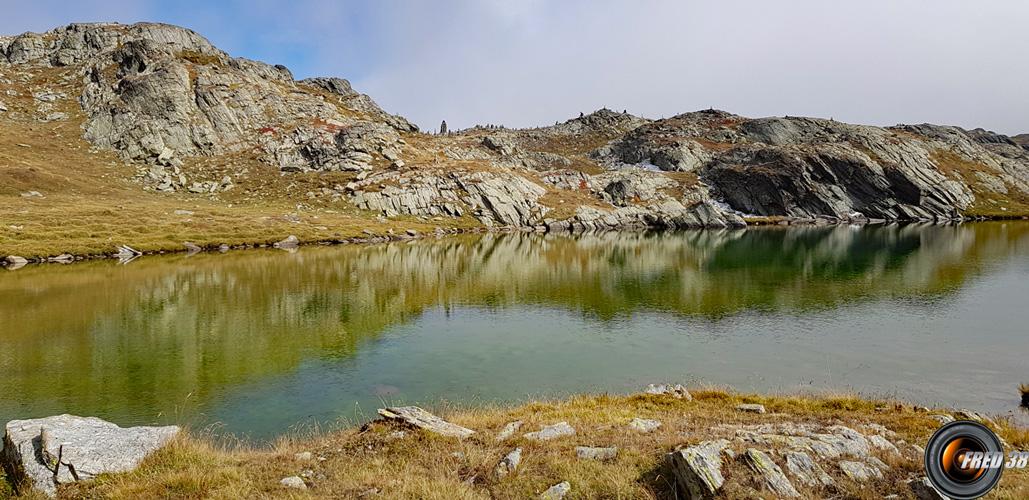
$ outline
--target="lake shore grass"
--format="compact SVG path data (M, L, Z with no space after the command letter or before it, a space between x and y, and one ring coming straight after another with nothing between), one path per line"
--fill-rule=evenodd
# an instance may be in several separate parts
M498 406L459 408L446 405L430 409L447 420L477 432L461 441L380 421L340 430L288 435L263 448L216 439L203 431L188 431L149 458L133 473L103 476L94 481L61 488L61 498L532 498L558 482L567 481L572 488L568 498L676 498L674 479L664 456L679 448L722 437L736 427L760 424L844 425L858 430L883 425L900 452L875 451L875 456L890 466L882 478L863 482L851 481L829 462L822 465L837 482L831 491L795 484L804 497L879 498L891 494L912 498L905 481L922 475L921 461L911 444L923 446L940 423L932 416L949 412L914 407L894 401L866 399L850 395L792 396L745 395L718 389L693 390L690 402L667 395L583 395L555 401L536 401L512 407ZM725 460L726 497L768 497L770 493L752 479L743 459ZM1026 498L1029 494L1029 470L1008 470L992 498ZM992 426L1013 449L1029 449L1029 430L998 419ZM576 435L549 441L531 441L522 435L563 420L576 429ZM602 461L577 458L576 446L618 447L617 457ZM522 449L522 462L515 471L500 477L496 472L497 463L516 447ZM649 434L630 430L628 423L635 418L654 419L663 425ZM498 441L495 436L507 423L522 420L522 428L507 440ZM302 477L308 489L288 489L279 482L290 476ZM762 404L768 411L764 414L741 412L735 407L743 403ZM783 458L767 446L751 445L767 450L781 464Z

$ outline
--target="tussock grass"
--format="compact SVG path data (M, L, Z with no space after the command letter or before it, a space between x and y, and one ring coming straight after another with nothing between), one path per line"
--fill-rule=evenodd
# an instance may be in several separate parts
M675 498L674 482L664 456L680 447L732 434L718 425L794 422L848 425L857 428L866 423L878 423L896 432L899 440L922 445L939 425L928 414L891 400L870 400L848 394L767 396L736 393L715 387L693 391L693 402L665 396L578 395L564 400L533 401L516 407L489 405L462 409L447 405L428 409L457 424L478 431L466 440L449 439L381 422L324 433L316 429L293 433L264 448L216 438L203 432L184 435L151 457L136 471L65 488L61 496L68 498L352 498L375 491L387 498L528 498L565 479L572 484L572 498ZM877 498L894 493L909 497L905 484L906 477L922 473L919 459L879 454L892 468L884 480L862 485L847 481L832 465L824 465L843 488L834 496L850 498ZM726 462L727 497L768 497L760 485L750 483L742 461ZM520 435L563 420L578 430L575 436L544 442L528 441ZM1000 498L1019 498L1026 492L1029 479L1024 472L1008 472L996 494ZM618 457L604 462L577 459L575 446L618 446ZM497 462L514 447L522 447L522 463L514 473L502 478L493 473ZM1026 445L1026 431L1001 420L996 430L1014 446ZM643 434L627 430L627 423L636 417L660 420L663 425L653 433ZM310 490L288 490L278 484L283 477L306 474ZM497 432L514 419L525 423L515 436L503 443L494 440ZM770 413L763 415L736 412L735 405L745 402L764 404ZM833 492L801 489L805 497L823 497ZM312 461L299 461L294 454L304 451L313 453Z

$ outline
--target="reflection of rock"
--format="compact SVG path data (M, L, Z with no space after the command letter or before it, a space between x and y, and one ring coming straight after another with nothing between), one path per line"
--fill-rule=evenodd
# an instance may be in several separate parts
M28 260L22 257L18 256L10 255L5 258L6 266L8 270L16 270L21 268L28 264Z
M15 477L15 481L24 479L40 492L54 497L57 485L91 479L101 474L127 472L135 469L146 456L161 447L179 433L179 427L141 427L123 428L100 419L62 415L32 420L14 420L7 423L2 460L8 470L23 474L25 478Z
M240 253L228 259L216 252L199 254L188 260L154 258L130 272L94 272L91 265L70 274L56 268L7 273L0 281L0 295L24 297L27 289L39 292L5 309L0 341L6 351L20 353L13 359L19 401L45 401L59 391L70 406L98 411L108 401L119 400L127 413L139 415L151 410L153 402L133 396L142 384L159 401L173 401L194 390L196 399L210 398L230 381L251 382L292 371L312 353L347 360L391 328L408 323L437 307L455 303L506 308L527 304L587 315L602 321L650 310L674 317L722 318L746 309L824 311L842 303L912 295L940 297L953 293L985 270L988 263L1001 262L1029 247L1029 224L993 223L941 227L925 225L846 227L762 228L648 233L610 233L547 235L514 233L458 236L409 244L304 248L296 259L269 252ZM167 343L194 346L182 357L155 356ZM98 303L96 289L104 288L104 300ZM131 366L144 368L126 375ZM234 362L258 359L261 363Z

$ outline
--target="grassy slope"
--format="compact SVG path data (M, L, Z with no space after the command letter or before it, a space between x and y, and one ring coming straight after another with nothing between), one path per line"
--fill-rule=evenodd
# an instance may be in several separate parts
M409 430L403 438L391 435L397 428L381 423L324 434L280 440L272 449L260 450L239 446L214 445L212 440L194 435L184 437L149 458L139 470L129 474L109 476L64 490L62 498L195 498L352 497L375 488L387 498L528 498L565 479L572 484L572 498L673 498L672 480L662 457L678 447L713 438L717 424L746 424L788 421L834 423L855 426L868 422L884 425L908 442L924 444L938 424L927 414L894 402L865 400L847 396L805 397L775 397L743 396L716 390L694 391L694 401L688 402L665 396L580 396L560 402L534 402L519 407L440 411L449 420L479 432L463 442ZM893 492L909 498L904 482L909 474L919 473L921 465L915 460L879 455L893 467L885 479L864 487L845 480L827 464L826 468L846 490L837 495L848 498L877 498ZM576 436L543 443L526 441L521 434L558 421L567 421L578 430ZM1025 498L1029 493L1029 471L1008 471L993 498ZM741 480L744 465L734 462L727 464L727 496L757 495L756 486ZM616 459L603 462L576 459L574 447L584 445L620 447ZM498 461L515 446L523 448L523 462L516 472L500 480L493 472ZM307 468L313 473L312 488L302 493L279 486L280 478L300 474ZM664 424L657 432L646 434L625 431L625 424L635 417L659 419ZM998 432L1015 447L1029 447L1029 432L1001 424ZM526 422L521 431L505 443L497 443L492 436L508 422L518 419ZM764 415L738 413L733 407L740 402L763 403L771 413ZM297 461L295 452L312 451L314 461ZM822 497L830 492L800 489L807 496Z
M402 217L379 222L374 215L323 197L309 200L307 193L349 182L354 174L330 173L283 177L278 172L245 153L234 156L191 160L183 168L190 180L218 180L224 175L246 170L248 175L237 177L235 189L214 195L162 194L145 191L132 178L137 171L107 151L92 151L80 128L84 118L74 97L57 101L54 110L69 113L70 120L40 124L33 119L37 104L26 89L47 88L75 96L79 93L68 70L50 69L34 72L32 80L17 87L23 89L18 97L2 97L10 111L0 116L0 254L36 257L68 253L83 255L115 252L115 245L126 244L144 251L181 251L184 240L207 246L271 243L292 234L307 242L336 240L359 236L367 229L381 235L390 229L400 232L409 228L425 232L437 227L467 227L476 224L470 219L427 221ZM45 196L25 198L20 194L36 190ZM175 210L193 211L193 216L174 215Z

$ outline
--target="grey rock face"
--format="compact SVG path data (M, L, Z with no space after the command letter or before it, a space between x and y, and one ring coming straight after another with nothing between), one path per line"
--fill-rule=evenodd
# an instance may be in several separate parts
M947 497L941 494L931 483L927 477L923 477L911 480L907 483L912 493L917 500L947 500Z
M85 73L85 89L80 100L87 115L85 137L98 146L118 151L128 160L156 163L163 151L171 151L175 157L218 154L260 148L267 161L288 170L347 170L348 163L339 157L359 148L364 137L339 133L347 126L366 123L407 132L418 129L402 118L384 112L367 96L353 91L344 79L312 79L299 83L317 91L298 92L288 69L242 58L232 58L190 30L164 24L144 23L126 26L114 24L77 24L42 34L26 33L8 42L8 57L12 63L49 66L82 65ZM378 150L395 156L399 151L395 146ZM357 147L346 147L356 139Z
M423 173L403 175L393 173L369 178L359 184L355 184L351 200L357 207L380 212L388 217L403 214L429 216L460 216L468 212L486 226L533 226L541 222L549 209L538 202L545 193L545 189L521 176L509 173L477 172L455 172L451 174L436 175ZM367 190L365 186L374 187L374 183L396 178L398 185L390 185L377 191Z
M348 80L337 78L330 78L321 77L302 80L297 83L318 87L337 96L337 101L349 108L366 115L372 119L380 121L399 131L415 132L419 130L418 126L411 123L404 117L387 113L379 107L370 96L355 91Z
M748 464L751 468L759 477L761 482L778 496L791 498L801 496L779 467L767 454L754 448L751 448L746 451L745 456Z
M560 422L548 426L544 426L540 431L532 432L525 434L524 437L531 440L544 441L575 435L576 430L566 422Z
M839 466L844 475L858 482L866 482L873 479L882 479L883 475L881 471L876 468L860 462L848 461L840 461Z
M16 471L15 480L25 480L37 490L49 496L55 496L57 485L91 479L100 474L133 471L146 456L163 446L180 432L177 426L123 428L97 418L87 418L68 415L62 415L39 419L11 421L7 423L2 459L10 470Z
M597 158L610 164L650 164L663 170L696 172L718 197L735 209L749 214L806 217L825 215L840 218L857 211L874 219L951 219L976 201L967 179L946 171L948 154L978 166L977 177L986 178L987 189L1002 193L1013 185L1024 193L1028 192L1025 151L1014 139L981 130L965 131L958 128L923 125L888 129L845 124L829 120L790 117L750 119L714 110L686 114L645 124L593 153Z
M705 442L669 454L669 461L678 485L680 489L688 494L689 498L705 498L715 496L724 484L725 480L722 474L722 452L728 445L728 441L719 440Z
M786 453L786 462L787 470L802 484L811 487L833 486L835 484L832 478L816 463L811 458L807 453L791 451Z

